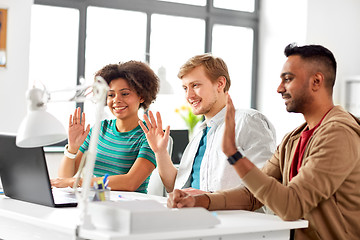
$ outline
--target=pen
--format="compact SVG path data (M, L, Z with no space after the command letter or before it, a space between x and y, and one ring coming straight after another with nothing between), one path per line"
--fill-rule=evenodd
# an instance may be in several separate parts
M103 183L105 184L109 175L106 173L103 178Z
M103 178L104 189L105 188L106 189L108 185L109 181L108 179L109 175L106 173Z

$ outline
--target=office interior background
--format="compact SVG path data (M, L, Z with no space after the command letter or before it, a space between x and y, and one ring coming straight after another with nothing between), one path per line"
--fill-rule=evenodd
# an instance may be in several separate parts
M28 87L45 85L49 91L73 87L80 82L79 77L84 76L86 82L92 82L94 72L106 64L130 60L147 61L161 79L161 88L157 100L149 109L161 112L164 119L164 125L170 125L172 129L187 128L175 109L186 103L180 81L176 75L179 68L189 57L209 51L225 60L228 64L232 81L231 94L237 108L256 108L267 116L276 128L278 144L286 133L304 121L301 114L287 113L282 98L276 91L280 80L279 75L285 59L283 52L285 45L296 41L299 45L308 44L321 44L333 51L338 63L338 71L334 94L334 103L346 107L348 91L346 85L349 80L360 80L360 26L360 0L272 0L268 1L254 0L200 0L196 1L112 0L0 0L0 8L8 8L7 33L6 68L0 68L0 132L15 133L27 111L25 93ZM74 111L76 103L70 102L50 103L47 109L66 124L69 115ZM92 103L84 103L88 121L92 121Z

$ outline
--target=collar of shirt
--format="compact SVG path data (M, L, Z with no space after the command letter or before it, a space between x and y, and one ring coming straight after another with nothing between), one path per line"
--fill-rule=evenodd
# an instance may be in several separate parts
M224 120L224 119L226 112L226 105L222 110L218 112L215 116L210 119L206 120L201 123L200 128L202 130L207 126L211 128L212 128L221 124Z

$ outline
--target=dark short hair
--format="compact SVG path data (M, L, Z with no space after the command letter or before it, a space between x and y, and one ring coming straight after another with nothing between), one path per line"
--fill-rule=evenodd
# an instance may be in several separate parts
M137 94L143 98L144 102L139 106L146 110L155 99L157 94L159 90L159 78L147 64L139 61L133 61L121 62L117 64L110 64L105 66L101 69L95 73L95 77L99 76L103 77L108 84L113 80L121 78L127 81L128 85L135 90Z
M294 43L287 45L284 51L285 56L288 57L294 55L299 55L303 59L312 61L316 61L317 63L321 63L326 67L327 72L323 72L325 78L325 83L328 88L332 91L332 89L335 83L336 74L337 68L337 64L334 56L332 52L328 49L320 45L310 45L298 46Z

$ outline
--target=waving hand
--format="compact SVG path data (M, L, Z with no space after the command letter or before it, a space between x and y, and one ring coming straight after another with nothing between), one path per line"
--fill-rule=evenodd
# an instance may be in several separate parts
M167 148L170 130L170 126L166 126L165 133L162 128L162 122L160 113L158 111L156 114L157 122L155 119L153 113L150 110L149 113L150 120L144 113L144 119L146 123L146 127L143 122L139 120L139 123L141 127L145 134L149 144L154 153L163 153L167 151Z
M78 108L76 109L75 110L74 115L70 115L68 132L69 152L76 153L77 151L83 143L87 136L90 130L90 126L89 123L85 129L85 114L83 111L81 115L81 110L82 109Z

